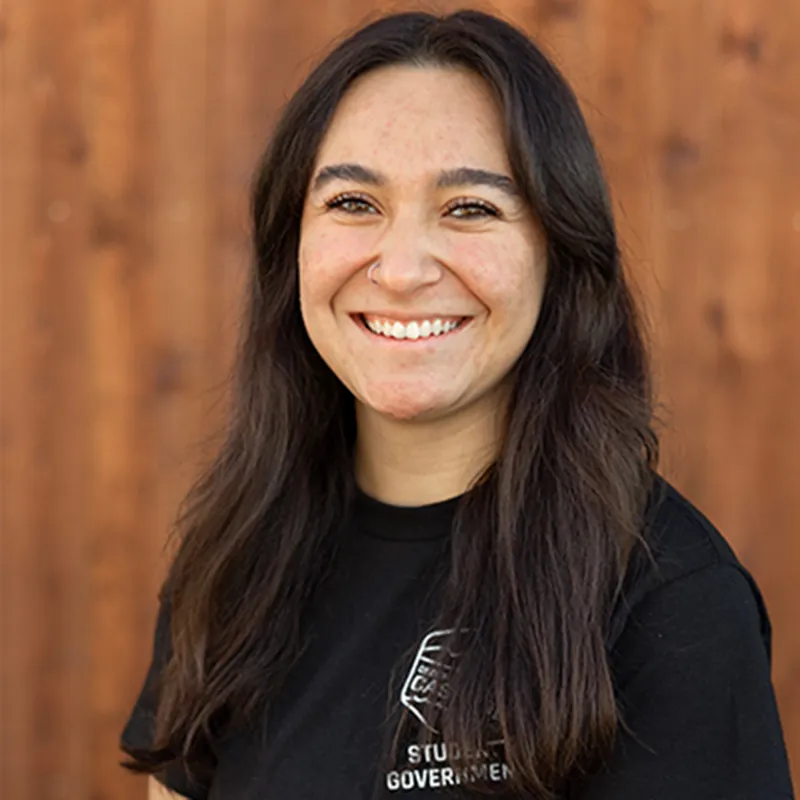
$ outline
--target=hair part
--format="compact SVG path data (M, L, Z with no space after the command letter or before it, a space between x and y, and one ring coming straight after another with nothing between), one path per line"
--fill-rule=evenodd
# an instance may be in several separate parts
M287 104L254 179L252 194L254 262L233 377L233 404L225 443L184 499L172 534L179 545L161 598L171 614L171 649L162 673L155 739L151 748L130 751L132 769L155 773L177 758L200 776L212 767L212 743L221 732L263 713L303 648L303 612L322 582L355 493L353 451L356 434L353 399L318 355L305 331L299 310L297 260L302 210L319 147L341 99L356 79L381 68L405 65L467 68L485 80L500 104L512 175L547 238L548 273L540 313L531 339L513 371L513 385L501 455L475 482L458 506L437 628L452 630L449 648L462 654L450 675L450 700L435 725L463 753L479 752L492 738L503 737L513 790L546 798L573 775L609 753L620 721L605 646L608 625L635 542L641 542L644 513L658 456L650 378L641 322L623 273L610 202L598 158L575 96L555 67L525 35L506 22L474 10L444 16L410 12L379 18L340 43L313 71ZM409 731L421 742L431 741L431 732L403 717L393 746ZM490 794L493 787L476 782L468 788Z

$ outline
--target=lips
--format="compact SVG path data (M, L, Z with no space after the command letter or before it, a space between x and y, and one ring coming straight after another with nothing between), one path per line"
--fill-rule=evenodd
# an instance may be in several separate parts
M362 314L367 324L379 322L393 324L399 321L403 326L415 321L420 327L425 321L432 325L438 320L441 325L451 322L459 322L464 319L466 315L460 314L455 315L451 314L433 313L418 313L414 316L389 312L363 312Z

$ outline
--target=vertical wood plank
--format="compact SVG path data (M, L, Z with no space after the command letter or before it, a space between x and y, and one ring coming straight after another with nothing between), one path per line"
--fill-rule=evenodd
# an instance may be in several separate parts
M2 475L0 482L0 640L0 746L5 757L0 760L0 793L4 797L29 797L34 756L29 747L31 741L30 702L35 682L31 680L29 631L26 624L33 593L26 594L34 564L31 511L27 490L35 472L33 442L34 415L32 411L32 346L36 332L35 319L29 307L33 275L26 267L34 248L33 238L38 118L36 105L29 99L36 85L33 69L35 42L34 8L17 0L13 5L7 3L0 16L3 82L2 113L0 117L0 146L3 155L0 183L0 332L3 346L0 352L0 448Z
M92 455L87 625L90 637L87 702L84 711L92 726L84 779L93 797L113 796L118 799L144 797L145 779L124 775L119 768L118 736L130 705L129 690L140 682L150 655L141 643L152 635L152 616L146 613L155 594L158 549L165 533L156 514L156 408L148 401L147 390L153 379L153 343L155 288L150 209L153 197L152 133L148 106L153 87L148 61L148 2L122 4L106 0L93 0L82 21L85 46L83 86L84 110L89 152L86 163L86 189L89 208L86 265L91 276L87 321L90 330L88 360L91 366L89 439Z
M88 454L85 437L86 384L85 273L82 262L86 216L81 172L87 149L80 112L81 2L66 5L43 1L12 7L5 33L20 83L11 92L12 110L20 112L3 125L22 125L10 139L23 162L3 181L19 206L12 216L25 238L12 240L11 269L17 271L8 303L20 304L10 313L19 351L9 383L16 387L10 456L12 471L21 470L13 480L12 519L25 527L12 530L11 561L8 566L12 636L10 719L4 721L15 759L7 785L24 797L61 798L80 796L88 728L83 710L86 640L82 623L86 605L81 581L85 573L86 485Z
M152 113L154 121L153 190L153 246L156 265L155 276L156 375L155 398L159 408L159 464L165 478L159 498L163 518L168 520L196 465L187 462L187 448L198 439L203 429L205 331L209 287L207 277L213 208L208 193L210 167L208 156L208 1L190 4L152 4L152 70L155 77Z

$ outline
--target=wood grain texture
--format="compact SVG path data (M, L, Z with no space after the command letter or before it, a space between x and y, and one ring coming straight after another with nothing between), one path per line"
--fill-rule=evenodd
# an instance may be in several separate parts
M2 84L0 203L1 448L2 452L0 795L11 800L132 800L146 797L146 783L118 768L117 738L147 667L156 599L166 562L162 547L180 501L199 464L210 455L227 406L226 387L249 257L247 191L251 172L281 106L334 37L393 5L351 0L323 4L214 0L174 3L150 0L7 0L0 13ZM663 413L664 471L721 529L760 583L774 626L773 677L796 779L800 778L800 636L795 619L800 600L800 325L800 5L794 0L498 0L478 5L518 23L544 46L574 86L598 143L610 181L629 272L648 312ZM424 7L445 12L463 4L439 1Z

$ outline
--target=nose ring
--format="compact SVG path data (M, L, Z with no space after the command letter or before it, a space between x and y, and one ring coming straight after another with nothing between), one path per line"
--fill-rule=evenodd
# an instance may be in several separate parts
M380 263L380 259L378 259L372 263L368 270L367 275L369 279L373 284L378 285L378 283L375 279L373 275L374 270L378 268Z

